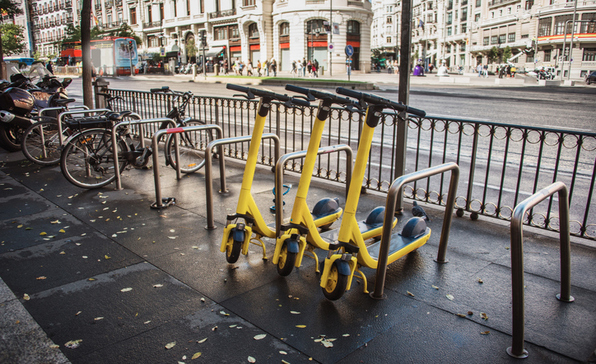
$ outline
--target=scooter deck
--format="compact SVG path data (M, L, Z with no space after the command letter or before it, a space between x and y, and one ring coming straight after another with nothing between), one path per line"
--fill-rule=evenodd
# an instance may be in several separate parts
M382 231L380 230L376 233L370 233L374 230L382 227L382 224L366 224L365 221L358 221L358 227L365 241L372 238L380 235ZM325 241L329 243L333 243L337 242L339 234L339 229L334 229L327 231L321 232L320 237ZM394 218L393 224L391 225L395 226L397 222L397 218Z
M390 242L388 255L390 256L402 250L415 243L422 243L419 245L423 245L427 241L430 236L430 228L426 227L426 229L424 233L416 237L405 237L400 234L393 235ZM368 252L372 259L378 260L381 241L379 241L374 243L367 247ZM392 257L392 262L400 257ZM406 254L411 250L406 250L408 251L404 251L404 255Z

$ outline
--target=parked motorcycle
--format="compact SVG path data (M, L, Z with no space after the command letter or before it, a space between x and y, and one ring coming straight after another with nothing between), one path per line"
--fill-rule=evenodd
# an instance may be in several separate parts
M25 90L17 87L9 87L0 93L0 147L12 152L20 150L22 136L26 129L32 124L31 117L31 113L34 109L35 99L32 94Z

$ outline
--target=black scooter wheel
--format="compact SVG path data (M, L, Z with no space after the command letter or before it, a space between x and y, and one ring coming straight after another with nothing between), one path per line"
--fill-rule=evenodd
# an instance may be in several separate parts
M327 281L325 285L322 289L324 295L327 299L332 300L336 300L342 297L346 290L349 276L340 273L339 264L348 264L347 262L339 260L334 261L329 273Z
M226 248L226 258L227 262L231 264L235 263L238 259L239 258L243 242L234 240L230 237L228 240L228 244Z
M19 127L12 125L2 125L0 128L0 147L1 147L10 152L15 152L21 150L21 141L25 130Z
M296 253L288 252L288 246L287 241L284 241L281 250L277 266L277 270L279 275L284 276L288 276L292 271L295 264L297 255Z

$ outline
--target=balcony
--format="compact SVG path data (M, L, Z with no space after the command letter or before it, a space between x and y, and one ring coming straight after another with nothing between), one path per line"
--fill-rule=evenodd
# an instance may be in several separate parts
M228 17L236 15L236 9L232 9L230 10L226 10L222 11L214 12L209 13L209 18L211 19L215 19L224 17Z
M155 21L153 22L147 22L143 23L143 27L146 28L158 28L162 27L162 22L160 21Z
M513 3L518 2L520 2L520 0L492 0L488 2L488 7L491 8L497 7Z

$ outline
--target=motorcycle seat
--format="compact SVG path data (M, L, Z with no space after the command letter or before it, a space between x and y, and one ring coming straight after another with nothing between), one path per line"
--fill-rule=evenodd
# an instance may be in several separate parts
M108 120L118 122L122 121L122 119L132 113L132 111L124 111L120 112L113 112L108 114L107 116Z
M75 99L69 98L67 99L58 99L54 100L55 104L59 107L67 106L68 104L76 101Z

